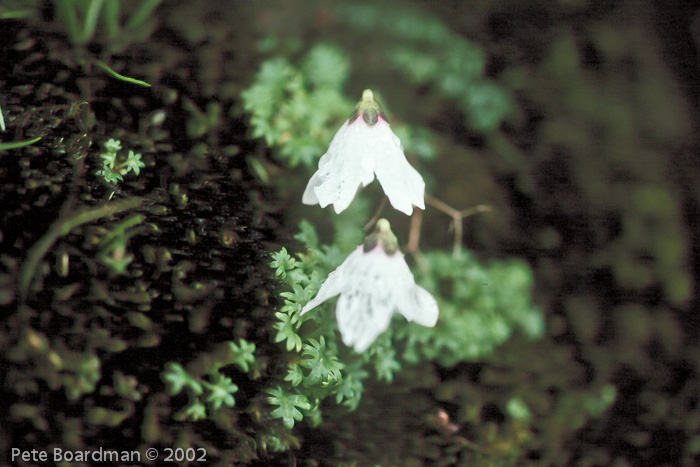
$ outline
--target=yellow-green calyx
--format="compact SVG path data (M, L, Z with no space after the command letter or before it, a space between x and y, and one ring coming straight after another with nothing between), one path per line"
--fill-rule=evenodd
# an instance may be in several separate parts
M374 98L373 93L370 89L363 90L362 100L357 104L353 113L350 118L350 122L354 122L361 114L366 124L371 126L377 123L380 116L386 121L386 117L380 105Z
M383 218L378 220L374 232L366 237L363 247L364 251L367 252L373 249L378 245L381 245L385 252L391 256L398 251L398 242L396 237L391 230L390 223L385 219Z

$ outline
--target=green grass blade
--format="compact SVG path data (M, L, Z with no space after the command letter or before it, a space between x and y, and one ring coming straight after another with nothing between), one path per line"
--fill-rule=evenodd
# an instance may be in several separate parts
M148 18L151 14L158 6L163 0L145 0L131 16L127 22L126 27L133 30L135 29L139 29Z
M19 9L17 10L7 11L0 14L0 19L21 19L30 17L36 13L36 10L26 9Z
M68 234L72 230L81 225L103 218L134 209L141 205L144 200L137 198L131 198L123 200L116 201L94 208L80 210L66 218L60 218L53 223L45 235L34 244L29 251L20 269L18 285L21 301L26 298L37 267L43 258L57 239Z
M31 145L37 142L43 138L38 137L33 139L24 141L13 142L9 143L0 143L0 151L18 148Z
M70 38L73 43L78 43L80 39L81 35L78 25L78 20L75 8L75 3L71 0L57 0L57 7L59 15L63 17L66 23Z
M106 27L108 37L110 41L116 40L120 34L119 18L120 12L120 4L119 0L107 0L105 7L103 16Z
M149 83L122 75L118 73L111 68L104 62L100 60L94 60L94 64L101 68L109 74L114 77L120 80L132 83L138 85L148 87L152 87Z
M95 33L97 22L98 17L103 4L103 0L92 0L89 5L89 8L86 15L82 34L79 43L83 44L89 42L93 37Z

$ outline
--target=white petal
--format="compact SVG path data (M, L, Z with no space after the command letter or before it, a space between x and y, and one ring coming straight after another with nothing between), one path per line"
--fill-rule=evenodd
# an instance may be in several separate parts
M395 286L392 288L395 290L394 301L398 312L404 316L408 321L413 321L427 327L432 327L436 324L438 316L438 306L436 300L428 291L421 287L416 285L413 275L410 271L403 256L398 253L391 258Z
M302 315L313 308L315 308L330 298L334 297L345 290L349 290L353 287L352 282L357 275L364 269L363 263L364 257L363 245L359 245L353 252L349 254L345 261L332 272L328 276L315 297L307 303L301 311Z
M375 173L384 191L394 208L408 215L412 215L413 205L425 210L424 199L425 184L421 176L408 162L405 156L399 140L391 130L389 124L380 119L374 126L381 135L377 148Z
M329 150L319 159L319 168L313 175L309 181L302 197L302 201L304 204L311 205L319 204L319 200L315 192L315 188L323 183L323 182L327 177L328 169L323 170L331 158L331 154ZM340 132L340 131L335 135L331 144L331 146Z
M301 315L302 315L329 299L337 295L350 287L349 283L351 282L358 269L361 269L361 262L363 254L363 246L358 246L335 271L331 272L326 280L322 285L317 295L302 308Z
M375 289L371 291L356 291L352 293L343 293L339 298L336 310L336 316L343 343L352 347L358 352L366 350L388 327L391 321L393 305L390 300L390 293L385 289Z
M433 327L436 325L439 313L437 301L426 289L416 285L411 292L413 296L411 318L408 318L407 313L402 313L409 321L413 321L423 326L429 327Z
M324 208L330 204L333 205L335 211L338 215L345 210L350 205L356 194L360 186L360 182L352 177L343 178L341 172L336 172L330 179L314 189L315 194L319 200L320 207Z
M302 198L302 203L308 205L314 205L319 203L319 200L315 193L315 188L322 183L322 181L317 170L317 172L310 179L304 192Z
M312 189L321 207L332 204L336 212L340 213L348 207L360 186L365 186L374 180L374 164L368 151L365 132L367 125L361 121L350 122L346 121L334 137L327 152L321 159L319 163L319 169L307 186L307 191ZM309 200L314 199L310 194L305 198Z
M348 287L342 291L336 309L336 317L343 341L346 345L351 346L358 352L366 350L389 326L394 309L393 296L394 292L391 271L392 267L388 257L381 249L377 248L368 253L362 252L363 255L357 263L352 279L348 283Z
M300 315L303 315L327 300L341 293L343 280L342 274L338 274L337 270L330 274L326 280L322 285L317 295L302 308Z

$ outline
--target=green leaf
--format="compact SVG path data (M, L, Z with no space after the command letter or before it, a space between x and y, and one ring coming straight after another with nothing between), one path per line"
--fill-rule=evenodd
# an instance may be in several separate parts
M115 152L107 152L109 153L104 153L100 154L100 156L103 161L103 166L106 170L108 168L110 169L114 169L117 157L117 153Z
M328 45L320 44L314 47L308 54L305 59L302 69L305 75L314 86L337 88L341 87L349 75L350 69L350 61L340 48Z
M195 379L180 365L174 362L170 362L166 364L164 372L161 374L161 378L168 386L168 393L171 395L177 395L184 388L189 388L194 394L199 395L203 394L203 389L201 383Z
M306 220L302 220L299 225L300 232L293 237L298 240L304 244L308 249L318 249L319 243L319 238L315 227L311 223Z
M273 261L269 264L272 268L277 269L275 273L276 277L285 278L287 271L296 268L296 260L289 255L285 247L281 250L272 254Z
M473 361L491 353L517 331L532 339L540 338L544 331L544 320L542 312L532 303L532 272L527 264L520 261L493 261L483 266L467 251L463 251L456 258L446 252L424 252L426 269L417 271L418 280L430 291L443 290L436 297L440 305L440 316L434 329L409 324L398 328L396 336L405 337L403 359L416 364L422 360L437 360L440 365L449 366L461 361Z
M377 352L373 361L378 378L388 382L392 382L394 378L395 373L401 369L401 365L396 358L396 352L393 347L389 347Z
M369 373L359 367L358 367L353 370L349 370L344 376L336 392L336 403L341 404L349 408L349 410L354 411L358 406L361 400L364 390L364 385L363 380L369 376Z
M251 114L250 119L254 137L264 137L267 144L278 148L280 159L284 160L291 168L302 163L310 168L314 166L318 159L322 155L338 126L352 109L352 105L341 93L339 79L348 72L341 64L345 59L330 47L322 46L311 51L307 58L303 72L294 67L287 61L279 58L264 62L251 87L241 93L244 109Z
M286 341L286 347L288 351L295 349L298 353L302 347L302 342L300 337L297 333L294 325L296 321L291 315L281 312L276 312L275 315L279 321L272 326L278 331L274 341L277 343Z
M291 394L282 390L279 386L275 389L271 389L267 391L270 395L268 398L269 403L277 408L272 411L271 415L276 418L281 418L286 428L291 429L293 428L295 421L301 421L304 416L300 410L310 410L311 406L307 397L297 394Z
M509 96L501 87L494 83L489 81L479 81L473 83L467 87L465 95L462 100L463 106L473 128L477 130L487 132L495 129L510 111L511 107Z
M311 407L305 414L308 422L312 427L316 428L320 426L323 421L321 412L320 407L320 399L316 398L312 399Z
M141 168L145 167L145 163L140 160L142 156L140 153L136 154L130 150L127 159L125 163L126 169L127 171L131 170L138 176Z
M309 344L305 345L302 354L304 358L301 362L301 366L310 369L310 373L304 380L305 385L315 385L321 383L328 385L338 382L342 377L340 370L345 366L337 360L337 356L330 353L326 347L325 339L322 335L319 340L309 339Z
M95 172L95 175L103 177L106 182L112 183L116 183L123 180L123 176L116 171L106 166L101 170Z
M212 411L216 411L223 405L230 407L235 406L235 401L233 394L238 391L238 386L233 383L231 379L221 374L217 373L212 384L208 384L208 388L210 392L206 399L209 404L210 404Z
M287 374L285 377L285 381L289 381L292 386L295 387L299 385L302 381L304 375L301 369L297 363L293 363L289 365Z
M284 292L279 295L286 299L285 305L290 307L291 310L296 311L300 311L304 305L310 301L316 292L315 287L311 284L307 284L307 286L303 287L299 284L294 284L292 292Z
M237 365L243 372L248 372L250 368L250 364L254 363L255 359L254 353L256 349L256 345L241 338L237 344L233 342L229 343L230 348L234 355L233 359L233 363Z
M108 152L111 153L115 153L115 154L120 150L122 149L120 140L110 139L105 143L103 143L103 145Z
M197 398L193 398L188 406L181 411L174 415L174 419L179 421L190 420L196 421L206 419L206 406Z

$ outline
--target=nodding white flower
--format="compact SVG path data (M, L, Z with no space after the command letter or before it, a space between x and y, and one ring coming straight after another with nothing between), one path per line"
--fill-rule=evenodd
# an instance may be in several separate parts
M367 186L376 176L391 204L394 208L408 215L412 214L414 206L425 210L424 199L425 184L421 176L407 161L398 137L393 133L379 104L374 100L372 90L366 89L352 116L343 125L334 137L328 150L319 161L319 168L309 181L302 198L302 203L310 205L318 204L323 208L332 203L336 214L344 211L350 204L359 188Z
M438 306L434 297L425 289L417 285L403 255L398 249L396 238L391 231L389 222L381 218L374 233L367 238L363 245L358 246L335 271L331 272L314 299L308 302L301 311L302 315L334 296L340 295L336 307L336 318L343 342L358 352L365 351L388 327L395 310L407 319L427 327L432 327L436 324L438 316Z

